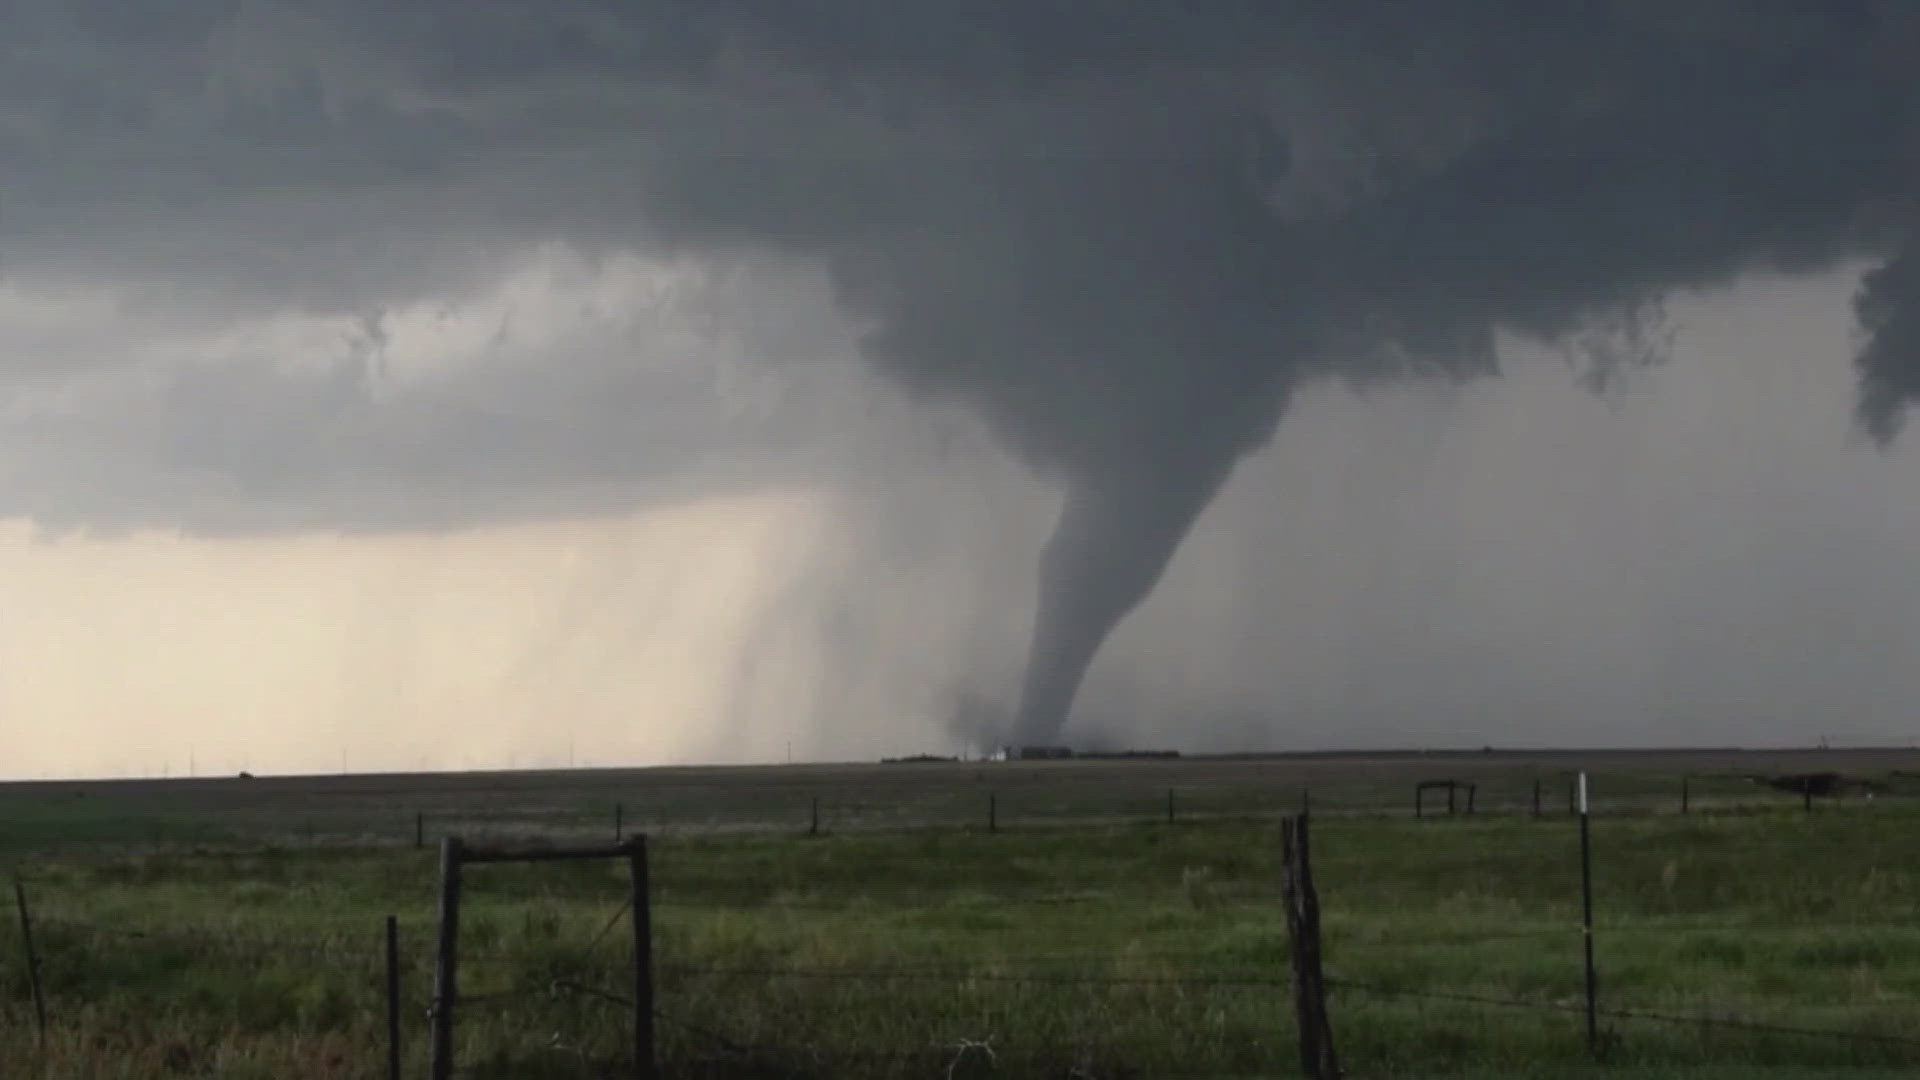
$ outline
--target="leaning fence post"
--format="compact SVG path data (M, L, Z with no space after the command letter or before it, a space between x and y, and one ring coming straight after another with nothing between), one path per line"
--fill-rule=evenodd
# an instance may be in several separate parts
M31 930L31 920L23 884L16 878L15 891L20 925L22 944L26 962L28 980L36 1017L38 1040L44 1045L46 1030L46 1014L38 961Z
M654 990L652 976L652 943L650 909L650 876L646 835L638 834L630 842L630 902L634 955L634 1064L636 1076L649 1080L656 1075L654 1016Z
M459 925L462 855L462 843L459 837L449 836L442 840L440 919L432 1016L432 1035L431 1080L450 1080L453 1072L453 1047L454 1013L457 996L457 945Z
M388 1080L401 1080L401 1013L398 933L396 916L388 915L385 920L385 945L388 1046Z
M1334 1080L1341 1075L1335 1054L1326 1005L1322 966L1318 900L1311 873L1309 815L1283 819L1283 896L1286 906L1294 982L1295 1011L1303 1073L1313 1080Z

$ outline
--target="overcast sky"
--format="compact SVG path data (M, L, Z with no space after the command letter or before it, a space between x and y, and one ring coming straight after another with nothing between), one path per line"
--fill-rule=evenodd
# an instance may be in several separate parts
M1920 382L1920 269L1910 247L1920 29L1901 3L1602 3L1578 21L1525 4L1161 3L1100 12L1063 2L437 2L0 0L0 772L24 775L222 771L774 759L960 749L1032 699L1066 694L1069 738L1213 749L1423 745L1778 743L1919 738L1920 456L1896 434ZM1064 498L1073 507L1048 556L1057 623L1091 626L1088 682L1028 675L1037 571ZM1077 630L1033 643L1040 669L1067 671Z

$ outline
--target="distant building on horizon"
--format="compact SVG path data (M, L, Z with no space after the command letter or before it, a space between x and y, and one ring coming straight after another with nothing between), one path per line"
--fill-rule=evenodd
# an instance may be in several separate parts
M1000 760L1050 760L1069 759L1075 756L1072 748L1061 746L1004 746L995 757Z
M1178 750L1077 751L1070 747L1060 746L1020 746L1004 745L988 755L987 761L1016 761L1082 759L1128 759L1137 758L1160 759L1175 759L1181 756Z

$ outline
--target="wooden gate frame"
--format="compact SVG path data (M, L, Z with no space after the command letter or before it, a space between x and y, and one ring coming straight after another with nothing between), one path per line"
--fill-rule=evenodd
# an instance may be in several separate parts
M646 836L640 833L616 844L571 847L507 848L469 847L457 835L444 838L441 848L440 918L433 999L431 1077L435 1080L450 1080L454 1070L453 1051L454 1012L457 1001L457 948L463 867L469 864L565 861L593 859L627 859L630 869L630 906L634 947L633 1048L634 1075L649 1080L655 1077L652 948L649 900L649 875Z
M1444 789L1447 793L1447 816L1453 816L1456 812L1456 791L1464 788L1467 794L1466 814L1474 814L1478 783L1451 779L1419 781L1416 785L1415 809L1417 818L1424 817L1424 799L1427 791Z

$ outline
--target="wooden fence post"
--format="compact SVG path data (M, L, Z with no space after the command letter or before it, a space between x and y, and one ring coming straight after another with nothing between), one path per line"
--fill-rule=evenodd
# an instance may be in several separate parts
M988 824L990 833L997 832L997 793L989 793L989 807Z
M1680 807L1680 811L1683 815L1687 815L1690 811L1690 802L1689 777L1683 774Z
M646 835L635 835L630 844L630 902L634 955L634 1067L636 1076L649 1080L656 1076L656 1057L654 1019L654 990L652 974L652 943L650 909L650 873Z
M421 812L416 812L415 819L414 842L414 847L417 849L424 846L424 814Z
M811 813L809 835L814 836L819 835L820 820L818 795L814 795L811 799Z
M1536 777L1533 782L1532 803L1532 815L1535 819L1541 816L1542 809L1541 805L1542 783L1540 779Z
M1171 787L1167 790L1166 805L1166 814L1168 823L1173 823L1175 819L1175 798L1174 791Z
M31 930L31 919L23 885L16 877L15 890L22 941L31 996L35 1010L38 1041L44 1045L46 1031L46 1014L38 961Z
M1294 1001L1303 1073L1312 1080L1336 1080L1340 1075L1327 1012L1322 964L1318 899L1311 872L1309 814L1283 820L1283 896L1286 908L1294 982Z
M453 1049L454 1015L457 996L457 947L459 927L462 857L462 840L450 835L442 840L440 915L432 1020L431 1080L450 1080L453 1072Z
M400 1080L402 1074L400 976L397 918L390 914L385 920L385 940L387 1017L388 1037L388 1080Z

